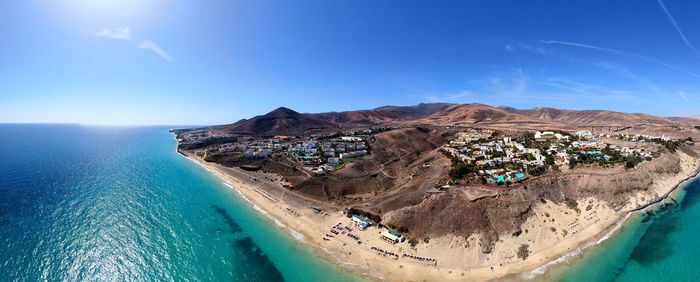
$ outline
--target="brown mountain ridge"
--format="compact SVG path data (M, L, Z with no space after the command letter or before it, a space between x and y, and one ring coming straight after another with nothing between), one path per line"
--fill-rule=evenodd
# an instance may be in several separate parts
M266 136L283 134L288 135L295 135L325 131L332 129L387 125L404 123L449 125L458 124L479 123L489 125L504 125L515 124L528 125L533 127L544 126L640 126L645 125L666 126L679 123L700 123L700 120L688 118L669 118L640 113L627 113L604 110L571 110L554 108L540 107L529 109L518 109L510 107L496 107L477 103L461 104L430 103L411 106L387 106L368 110L316 113L300 113L284 107L278 108L266 114L242 120L232 124L214 127L218 130L237 135Z

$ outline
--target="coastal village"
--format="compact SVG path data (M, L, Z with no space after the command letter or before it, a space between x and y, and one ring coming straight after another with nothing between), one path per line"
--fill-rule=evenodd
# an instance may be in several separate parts
M430 197L432 191L481 189L483 195L498 195L500 191L521 189L528 181L556 173L562 173L582 169L634 169L639 165L660 157L664 147L671 151L683 144L692 144L693 139L675 139L665 135L637 134L580 129L573 131L551 130L517 130L463 126L436 126L420 125L418 131L429 131L441 128L451 133L446 142L433 150L449 160L450 168L447 177L426 192L425 197ZM314 228L328 247L345 251L347 255L356 253L371 261L376 260L368 256L374 255L377 259L394 261L401 267L427 267L436 271L446 266L441 263L445 258L432 251L426 238L412 237L403 226L388 224L376 214L351 206L339 207L302 198L292 199L291 193L285 196L285 192L297 189L286 177L269 172L260 171L260 167L245 167L241 165L242 170L251 170L244 179L249 182L254 195L258 195L272 207L278 208L283 216L300 219L300 222L319 222ZM177 136L179 143L185 147L194 143L203 148L192 152L202 158L219 155L233 156L240 160L253 162L286 160L312 177L331 176L348 165L372 157L378 134L389 131L407 129L403 127L370 128L309 135L278 135L263 137L232 136L209 130L190 131ZM564 208L555 212L564 222L558 228L564 238L576 235L605 218L598 209L571 214ZM500 249L498 257L511 263L523 260L536 251L526 245ZM497 264L488 267L488 272L498 271ZM280 187L274 189L262 188L266 185ZM545 215L555 213L551 210L541 212ZM422 169L430 166L425 162ZM358 248L367 251L359 253Z
M511 137L496 137L503 132L490 129L471 128L457 133L454 140L439 149L457 162L462 162L474 168L470 177L479 177L483 185L499 185L523 181L530 177L538 176L544 173L541 169L547 166L560 166L567 170L572 169L577 165L610 165L618 163L630 169L629 161L635 165L644 161L650 161L655 157L649 143L674 142L671 138L664 136L613 134L596 134L590 131L562 132L547 131L541 132L510 132ZM347 237L349 241L361 245L371 241L375 244L368 247L377 254L394 260L405 259L427 265L438 265L438 259L416 255L415 246L417 241L413 239L407 240L403 234L370 218L357 210L351 209L344 212L351 219L346 222L339 222L332 226L324 236L323 240L330 241L340 236ZM587 212L582 216L589 225L597 222L596 212ZM572 235L580 232L581 228L575 219L568 226ZM365 233L374 234L379 241L367 237ZM632 142L627 146L620 145L619 141ZM517 257L528 257L521 253ZM406 244L403 248L395 245ZM531 149L524 144L532 144Z
M450 175L453 180L457 180L488 185L505 185L522 182L528 178L543 175L549 170L566 171L578 166L623 164L629 169L644 161L649 161L658 155L649 144L679 144L688 140L676 140L664 135L659 136L640 134L599 133L583 130L573 132L559 131L507 131L484 128L473 128L469 127L457 132L453 139L439 149L443 154L452 159L453 165ZM345 165L372 155L370 145L374 138L372 134L382 130L365 129L361 130L314 136L296 136L278 135L267 138L235 138L203 130L188 132L179 142L186 140L192 144L205 144L212 141L229 140L234 141L208 147L208 154L236 154L242 158L257 159L265 159L275 156L288 158L295 161L306 171L314 175L324 175L340 169ZM392 128L381 128L387 130Z
M355 254L368 262L397 261L400 268L427 267L433 271L455 266L451 259L430 250L442 244L429 242L428 236L414 236L403 223L396 224L382 215L361 205L342 205L295 193L300 179L323 179L337 177L356 163L368 164L378 154L386 155L386 151L374 151L373 147L388 146L377 141L384 133L416 134L426 136L441 134L446 137L430 150L433 161L417 162L406 175L411 180L437 164L435 157L444 161L439 163L441 168L446 166L449 172L436 182L422 182L431 186L419 187L423 198L439 199L440 195L467 195L463 200L473 202L484 197L497 198L510 191L522 190L532 181L557 175L585 171L613 171L617 173L635 169L641 164L660 158L663 153L693 143L693 139L675 139L662 134L634 134L629 131L606 130L579 128L575 130L548 129L534 130L452 125L443 126L420 124L357 129L308 134L260 136L230 135L217 130L201 129L179 133L176 137L181 148L207 162L224 163L219 157L236 160L233 166L241 169L218 168L232 176L233 183L252 192L246 197L260 197L263 202L255 202L267 211L279 210L273 214L294 220L284 222L313 236L326 247L341 251L348 256ZM521 261L541 250L535 242L551 236L566 238L578 235L606 218L609 210L597 208L599 202L586 199L583 207L577 209L575 199L559 206L549 201L541 201L551 209L537 208L535 212L540 219L540 223L530 222L522 225L525 233L532 230L525 244L501 247L494 252L483 250L483 241L475 242L480 262L469 262L484 266L489 273L499 271L499 265L488 263L488 257L509 263ZM305 174L296 178L296 183L285 175L263 169L264 162L283 164ZM556 235L544 235L540 232L543 217L548 226L544 230ZM397 155L381 162L396 162L403 155ZM552 217L555 213L558 218L555 229ZM467 275L463 272L455 274L461 277Z
M596 133L585 130L571 132L559 131L511 131L470 127L459 129L452 139L437 150L452 160L451 184L478 184L488 187L509 186L546 173L550 170L565 171L580 166L621 164L629 169L644 161L650 161L657 155L650 145L654 143L662 144L675 141L666 136L616 134L612 133ZM295 161L307 172L317 176L332 173L345 165L362 159L371 155L371 143L377 130L367 129L325 135L307 136L296 136L278 135L267 138L239 138L235 141L207 147L206 153L211 154L234 154L243 159L264 159L274 157L283 157ZM329 241L341 235L360 245L370 240L363 234L371 229L381 241L394 245L404 243L415 246L415 240L409 240L399 231L386 226L357 210L351 209L343 211L350 221L337 223L328 229L322 240ZM381 246L369 246L376 253L396 259L409 259L431 264L438 264L434 258L421 257L411 252L397 253ZM205 131L192 131L187 138L190 142L207 143L211 138L222 140L230 137L213 134ZM279 177L279 184L288 189L293 188L292 184ZM315 213L325 213L317 205L309 205ZM262 192L268 200L276 201L276 197ZM301 214L296 211L289 211L296 216ZM448 185L437 188L443 190Z
M623 163L630 169L643 161L651 161L655 155L645 143L654 142L672 142L671 138L665 136L596 134L590 131L562 132L547 131L525 132L501 132L490 129L470 129L456 133L456 138L440 149L453 160L454 166L450 176L456 179L477 180L483 184L507 184L524 181L527 177L543 175L549 166L559 170L568 170L578 166L596 164L601 165ZM618 140L629 141L634 144L623 145Z
M360 132L346 132L344 136L313 136L307 137L279 135L264 139L256 139L244 140L233 143L227 143L211 148L211 153L235 153L244 158L252 158L263 159L275 156L287 157L297 162L308 172L318 175L322 175L340 169L346 164L363 158L369 155L369 149L367 142L371 137L371 130L364 130Z

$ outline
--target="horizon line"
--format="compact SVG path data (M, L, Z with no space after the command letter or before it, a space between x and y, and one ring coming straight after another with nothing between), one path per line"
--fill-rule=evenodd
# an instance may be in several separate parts
M0 121L0 126L7 125L57 125L74 126L97 127L171 127L175 128L180 127L201 127L214 126L216 125L207 124L195 125L179 124L130 124L126 123L122 124L116 123L93 123L71 122L4 122Z

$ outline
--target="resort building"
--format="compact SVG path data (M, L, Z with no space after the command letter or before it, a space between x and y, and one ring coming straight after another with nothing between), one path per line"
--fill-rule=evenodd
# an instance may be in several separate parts
M354 222L355 222L361 230L364 230L371 225L371 220L366 217L359 215L355 214L351 217L353 221Z
M361 137L349 136L343 136L345 137L340 137L341 140L347 142L358 142L362 141L362 139Z
M555 133L551 131L547 131L543 132L537 131L536 133L535 131L534 137L536 141L542 141L549 140L555 138Z
M365 150L359 150L361 151L356 151L345 153L341 153L340 156L341 159L351 158L356 157L363 156L367 154L367 151Z
M394 244L398 243L403 241L404 237L399 233L395 231L391 230L386 230L381 233L382 240L383 239Z

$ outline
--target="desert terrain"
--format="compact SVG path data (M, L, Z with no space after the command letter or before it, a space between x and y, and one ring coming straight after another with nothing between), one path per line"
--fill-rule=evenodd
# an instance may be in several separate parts
M527 272L596 240L615 229L629 214L665 200L678 184L697 174L700 160L694 140L700 138L699 122L691 118L666 118L637 113L624 113L605 111L580 111L545 108L524 110L478 104L423 104L412 107L384 107L371 110L314 114L303 114L284 108L232 124L205 128L174 130L181 153L217 174L257 207L327 255L361 273L390 280L485 280ZM350 218L353 214L371 220L371 226L363 231ZM390 242L381 234L388 229L401 235L400 241ZM468 167L460 174L455 172L458 166Z

